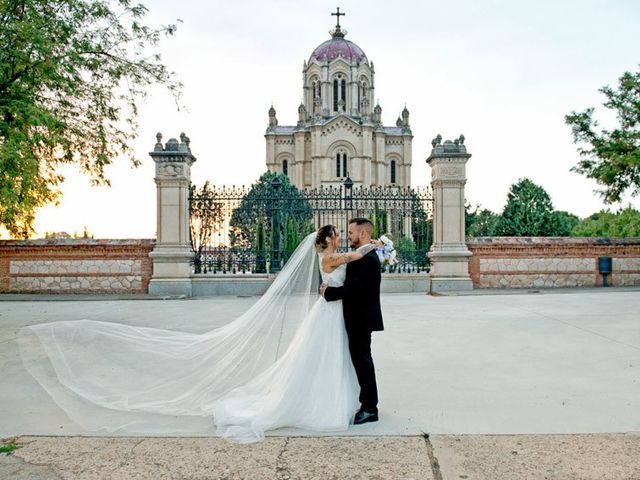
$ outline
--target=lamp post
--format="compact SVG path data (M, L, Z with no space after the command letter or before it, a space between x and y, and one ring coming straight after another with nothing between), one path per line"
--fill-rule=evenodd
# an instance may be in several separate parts
M352 202L352 189L354 184L347 171L347 176L343 184L344 186L344 205L345 213L347 213L347 217L345 220L345 230L349 229L348 228L348 221L351 216L351 212L353 207ZM344 248L348 247L348 238L346 234L343 237L343 242L345 242Z
M345 188L345 210L351 211L352 207L352 188L354 184L347 172L347 177L344 182L343 184Z

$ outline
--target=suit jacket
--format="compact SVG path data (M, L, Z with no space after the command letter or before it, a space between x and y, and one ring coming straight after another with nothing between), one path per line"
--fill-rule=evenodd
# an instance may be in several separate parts
M372 331L379 331L384 330L380 302L381 265L377 254L374 250L359 260L348 263L344 285L340 287L327 287L324 293L324 298L328 301L332 301L342 299L345 324L347 331L359 330Z

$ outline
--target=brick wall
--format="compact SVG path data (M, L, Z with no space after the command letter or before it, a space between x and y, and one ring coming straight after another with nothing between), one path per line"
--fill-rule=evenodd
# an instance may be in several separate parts
M467 239L467 246L473 254L469 263L469 272L475 288L536 288L590 286L602 286L602 276L598 271L598 258L603 256L612 258L612 274L608 276L608 284L613 286L640 285L640 238L521 237L476 237Z
M152 273L152 262L149 255L156 241L150 239L130 240L56 239L46 240L0 240L0 293L146 293Z

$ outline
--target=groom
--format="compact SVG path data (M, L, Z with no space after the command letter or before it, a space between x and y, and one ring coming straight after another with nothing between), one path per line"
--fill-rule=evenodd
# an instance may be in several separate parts
M383 331L383 325L380 302L381 264L375 249L366 255L361 260L348 263L344 285L340 287L329 287L325 284L321 285L320 292L327 301L343 300L344 320L349 343L349 349L360 387L360 397L361 407L355 416L354 425L378 421L378 398L374 366L371 354L371 331ZM348 239L353 249L370 243L373 230L373 224L366 218L354 218L349 221Z

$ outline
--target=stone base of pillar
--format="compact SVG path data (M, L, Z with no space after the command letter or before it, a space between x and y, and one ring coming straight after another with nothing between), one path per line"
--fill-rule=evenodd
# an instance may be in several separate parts
M149 295L160 295L179 296L192 297L192 284L191 280L177 279L166 278L168 279L152 279L149 284Z
M451 292L462 291L469 291L473 290L473 284L470 278L450 277L431 277L430 284L430 289L429 293Z
M184 295L190 297L192 296L191 273L191 264L194 254L190 248L182 246L162 245L157 245L151 253L149 254L153 261L153 275L149 285L149 293L153 295Z
M469 274L469 257L472 255L465 245L450 244L435 247L428 255L431 262L431 269L430 274L431 280L430 293L462 291L466 291L473 290L473 284Z

